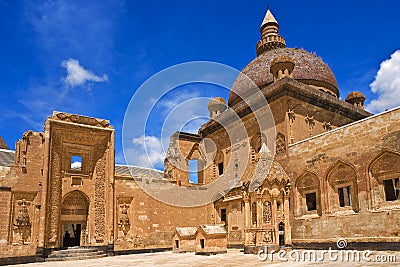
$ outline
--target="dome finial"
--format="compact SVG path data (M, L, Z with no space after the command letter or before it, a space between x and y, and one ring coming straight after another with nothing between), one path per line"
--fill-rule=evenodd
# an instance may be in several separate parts
M261 25L261 28L263 28L264 24L266 27L266 24L273 23L278 25L278 29L279 27L279 25L277 21L270 10L268 6L266 14L263 21Z
M282 48L286 47L285 39L279 35L279 25L277 21L270 10L268 5L267 11L260 28L261 36L261 40L257 44L256 50L258 55L270 50L278 48Z

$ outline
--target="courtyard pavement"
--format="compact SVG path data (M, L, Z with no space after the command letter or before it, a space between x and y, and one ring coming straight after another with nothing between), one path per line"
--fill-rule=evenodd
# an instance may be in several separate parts
M204 256L196 255L193 253L178 253L166 252L142 254L135 254L118 256L87 260L72 261L52 262L36 263L17 265L12 266L34 267L39 266L58 266L62 267L93 266L93 267L108 266L124 267L131 266L173 266L175 267L184 266L272 266L276 267L283 266L307 266L311 265L318 266L339 266L343 267L382 266L399 266L400 258L400 252L393 252L383 251L373 252L369 258L372 262L366 262L361 259L360 262L347 261L345 260L340 261L340 255L337 261L332 260L326 255L324 262L294 262L289 259L289 254L282 257L289 260L285 262L279 260L275 257L272 263L268 258L265 262L261 262L256 255L246 255L238 250L228 250L227 254ZM398 262L383 263L379 261L387 260L387 256L391 257L391 261L395 260ZM317 255L321 255L320 251L316 251ZM295 259L295 253L290 256ZM343 256L343 259L347 258Z

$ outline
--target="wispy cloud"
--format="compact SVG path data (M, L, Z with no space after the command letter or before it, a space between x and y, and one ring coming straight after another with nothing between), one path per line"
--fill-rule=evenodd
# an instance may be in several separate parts
M384 61L380 64L380 68L376 76L374 81L370 85L372 92L378 94L378 98L370 102L366 107L366 109L372 112L381 112L387 109L393 108L400 105L400 50L396 50L391 56L391 58Z
M157 168L162 169L165 156L165 154L162 148L161 141L160 139L154 136L140 136L142 137L134 138L132 141L134 148L133 150L125 152L127 157L133 157L128 162L134 165L153 168Z
M62 61L62 66L66 68L67 72L67 76L63 79L66 84L70 87L73 87L83 85L89 82L104 82L108 80L108 76L104 74L101 76L94 75L92 71L84 69L79 63L79 61L75 59L70 59Z
M115 25L117 24L118 16L123 10L124 2L111 0L95 1L84 2L75 0L54 0L50 1L24 1L24 19L32 28L35 35L35 41L39 48L46 53L52 54L58 62L61 57L65 58L69 55L80 58L90 59L97 64L107 64L108 59L113 56L111 54L113 47ZM51 59L51 57L46 58Z
M128 148L124 147L124 153L128 164L160 169L163 169L164 160L169 144L171 135L177 131L184 131L193 133L197 133L201 125L208 121L208 113L207 106L209 98L200 96L200 91L206 87L197 85L186 85L185 89L181 88L169 92L158 101L154 99L150 100L154 105L153 109L148 119L147 123L149 128L146 128L146 133L139 135L131 139L131 143Z
M58 110L75 113L83 112L83 108L90 103L91 98L91 92L87 91L82 96L82 90L77 90L73 87L84 85L90 87L92 82L103 82L108 80L108 75L96 76L93 72L82 67L76 59L63 60L61 64L66 70L68 74L64 77L60 77L54 78L49 81L40 83L34 83L26 89L17 92L18 103L22 106L19 110L12 115L21 119L36 130L41 130L44 121L47 116L51 115L54 110Z

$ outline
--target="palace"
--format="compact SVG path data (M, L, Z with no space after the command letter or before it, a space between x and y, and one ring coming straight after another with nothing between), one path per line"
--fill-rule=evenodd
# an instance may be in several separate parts
M243 247L246 253L253 253L263 246L313 248L336 247L337 239L346 239L351 248L399 249L400 235L400 107L375 115L364 110L365 96L359 92L351 92L343 101L334 75L326 63L314 54L297 48L287 48L284 37L279 35L279 24L268 9L260 29L261 38L256 47L257 57L241 71L258 86L257 92L261 97L251 101L267 101L274 120L275 133L273 138L258 125L255 110L249 108L247 100L256 93L239 75L233 86L227 103L223 98L214 98L209 102L210 120L201 127L197 134L178 132L172 136L163 171L114 164L114 130L109 121L56 111L46 119L43 132L26 131L16 143L15 150L9 150L0 137L0 263L30 262L61 257L61 248L78 247L87 249L101 256L173 249L179 249L183 238L187 247L200 252L223 252L220 247ZM196 207L179 207L160 202L149 195L137 184L142 182L159 185L166 184L196 190L219 179L236 180L235 173L243 173L230 192L223 192L211 203ZM213 162L199 171L197 185L190 182L188 168L179 169L175 160L181 156L186 167L193 160L203 167L205 156L200 144L206 139L215 142ZM232 143L224 125L240 124L245 126L248 138ZM249 149L248 158L240 157L235 149L239 146ZM228 166L233 166L234 172L227 171ZM232 110L238 118L232 119Z

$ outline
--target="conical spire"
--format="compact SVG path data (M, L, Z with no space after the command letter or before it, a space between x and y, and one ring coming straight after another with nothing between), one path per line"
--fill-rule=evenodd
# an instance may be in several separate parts
M279 25L277 21L269 9L268 9L263 21L261 25L261 28L265 25L269 23L274 23Z
M259 152L260 158L268 158L272 156L272 152L271 151L267 146L265 143L263 143Z
M278 48L282 48L286 47L285 39L279 35L279 25L277 21L270 10L268 9L265 16L260 28L261 36L261 40L257 44L257 56L267 51Z

